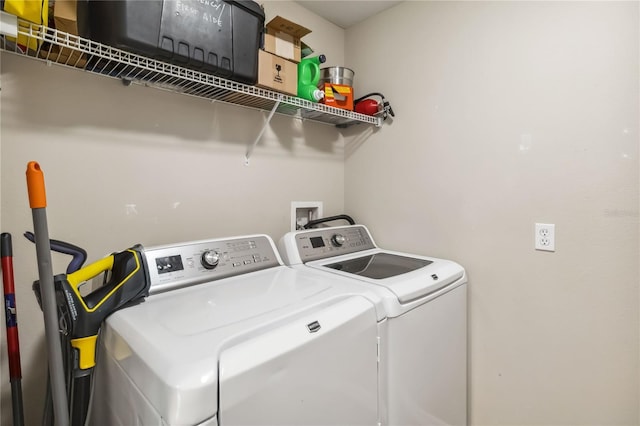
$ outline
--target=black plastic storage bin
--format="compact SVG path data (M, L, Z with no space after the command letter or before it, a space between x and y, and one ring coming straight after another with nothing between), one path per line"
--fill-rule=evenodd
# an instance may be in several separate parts
M86 16L87 37L95 41L152 58L162 60L252 85L256 83L258 72L258 51L265 17L263 9L255 1L210 0L86 0L78 3L78 8L86 7L86 11L78 11L80 16Z

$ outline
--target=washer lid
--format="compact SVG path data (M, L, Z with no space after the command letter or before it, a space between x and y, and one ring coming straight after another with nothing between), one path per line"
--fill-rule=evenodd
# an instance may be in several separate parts
M315 275L282 266L150 296L143 303L116 312L108 318L102 329L102 346L156 409L168 424L196 424L216 414L218 397L218 356L224 348L253 337L314 309L333 304L355 294L348 281L344 286L336 286L336 280L327 280Z
M307 265L318 269L368 282L368 283L386 287L394 293L400 303L407 303L428 295L437 291L461 279L464 275L464 269L456 263L448 260L432 258L378 249L306 263Z
M376 279L383 279L410 272L424 267L434 262L430 260L379 252L352 259L346 259L342 261L325 265L326 267L341 271L347 272L369 278Z

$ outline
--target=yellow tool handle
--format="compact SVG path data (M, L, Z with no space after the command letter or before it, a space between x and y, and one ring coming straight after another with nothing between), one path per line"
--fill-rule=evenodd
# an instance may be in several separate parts
M74 312L71 336L71 345L77 352L77 369L82 370L87 370L94 367L97 336L102 323L107 317L119 309L127 305L136 303L144 298L148 293L149 284L140 247L136 246L121 252L114 253L79 270L66 276L62 275L57 276L59 287L64 294L64 299L70 312ZM97 276L110 270L109 276L102 285L85 295L80 294L79 285Z
M115 256L111 255L88 265L73 273L68 275L67 278L68 281L76 290L80 284L89 280L108 270L113 269L114 257Z

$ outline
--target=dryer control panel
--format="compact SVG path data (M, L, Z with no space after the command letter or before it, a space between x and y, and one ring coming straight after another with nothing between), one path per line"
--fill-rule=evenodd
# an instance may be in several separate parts
M325 228L299 233L295 236L297 248L303 263L315 260L347 254L376 248L371 236L366 228L360 225L354 225L352 226Z
M252 272L281 265L272 241L267 235L257 235L253 236L225 239L197 241L149 248L144 250L151 282L150 294L166 291L241 274Z

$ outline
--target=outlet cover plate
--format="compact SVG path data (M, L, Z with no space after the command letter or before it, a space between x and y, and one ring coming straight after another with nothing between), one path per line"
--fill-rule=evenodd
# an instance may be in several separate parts
M555 224L551 224L535 223L535 249L538 250L555 252Z

